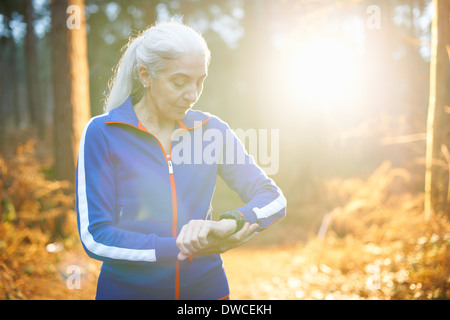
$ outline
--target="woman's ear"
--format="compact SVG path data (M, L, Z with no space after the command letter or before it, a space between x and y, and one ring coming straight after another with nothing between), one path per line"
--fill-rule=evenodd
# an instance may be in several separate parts
M148 88L150 85L150 74L147 67L141 65L138 70L139 78L144 88Z

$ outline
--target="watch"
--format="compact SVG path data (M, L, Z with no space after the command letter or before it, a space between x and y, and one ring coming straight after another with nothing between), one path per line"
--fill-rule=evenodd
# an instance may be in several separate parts
M246 221L244 216L236 210L232 210L234 211L227 212L221 215L220 214L219 220L228 219L232 219L236 221L236 230L232 233L235 233L242 229Z

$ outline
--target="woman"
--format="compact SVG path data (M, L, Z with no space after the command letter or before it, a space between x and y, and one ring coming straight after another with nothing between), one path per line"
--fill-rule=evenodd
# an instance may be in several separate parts
M78 224L82 244L89 256L103 261L97 289L97 299L223 299L229 297L229 289L220 254L245 242L285 215L286 201L281 191L253 161L227 124L215 116L191 109L201 94L210 59L210 52L203 38L191 28L179 23L172 22L159 24L149 28L131 41L120 62L105 108L105 113L90 120L81 138L77 174L77 202ZM240 208L221 215L218 221L211 221L211 202L218 174L247 203ZM217 141L213 143L204 137L213 133ZM209 154L215 162L203 158Z

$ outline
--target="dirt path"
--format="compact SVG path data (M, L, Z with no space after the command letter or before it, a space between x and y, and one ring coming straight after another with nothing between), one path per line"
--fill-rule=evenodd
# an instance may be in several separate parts
M283 285L290 280L283 278L288 274L286 261L290 259L290 253L285 250L270 249L238 248L223 255L224 265L228 275L232 300L243 299L295 299L295 291ZM55 300L90 300L95 299L96 283L101 263L89 258L82 252L80 253L68 253L61 260L57 266L57 274L51 277L43 278L30 277L24 299ZM81 272L81 278L78 286L72 276L75 272Z

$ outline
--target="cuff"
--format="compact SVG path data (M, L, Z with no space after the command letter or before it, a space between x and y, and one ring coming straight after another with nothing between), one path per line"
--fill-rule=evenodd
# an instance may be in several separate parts
M243 215L247 223L248 221L250 224L257 223L256 221L257 219L256 215L253 210L245 206L242 207L235 210L237 211Z
M156 260L159 261L173 261L177 260L177 256L180 251L176 244L176 239L175 237L172 237L168 238L158 238L156 246Z

